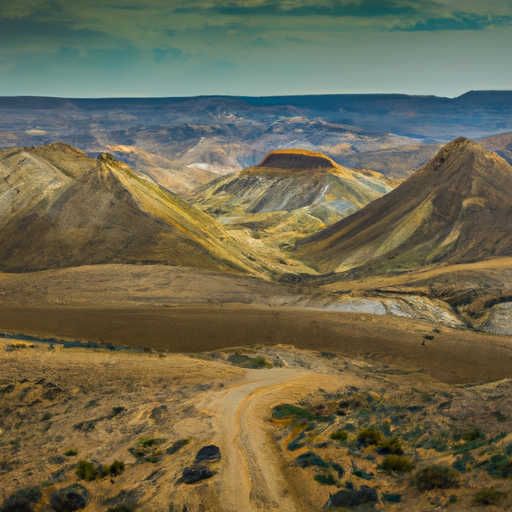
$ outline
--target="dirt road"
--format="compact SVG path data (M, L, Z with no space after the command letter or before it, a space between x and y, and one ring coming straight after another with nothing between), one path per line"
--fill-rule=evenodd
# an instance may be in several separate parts
M303 495L299 497L296 491L285 478L283 470L286 463L278 452L275 444L268 431L269 413L275 405L295 399L321 387L333 388L342 384L345 379L296 369L272 369L266 370L250 371L241 383L225 391L211 396L201 405L213 415L216 432L215 440L221 448L223 460L219 476L219 499L223 512L242 512L284 510L288 512L305 512L317 510Z

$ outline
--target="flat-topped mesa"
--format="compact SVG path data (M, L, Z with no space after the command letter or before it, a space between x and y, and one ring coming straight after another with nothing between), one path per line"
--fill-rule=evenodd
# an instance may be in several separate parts
M337 167L334 161L322 154L304 150L292 149L286 150L277 150L269 153L256 168L266 168L286 170L304 170L333 169Z

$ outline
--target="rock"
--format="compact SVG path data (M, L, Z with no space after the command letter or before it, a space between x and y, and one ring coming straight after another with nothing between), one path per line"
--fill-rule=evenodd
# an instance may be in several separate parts
M196 456L196 462L213 461L218 461L221 457L221 453L219 447L213 445L209 445L201 448L198 452Z
M160 422L167 412L168 409L166 405L162 405L156 407L151 411L150 418Z
M16 387L12 384L10 384L0 390L0 393L7 394L9 394L13 392L15 388Z
M196 466L186 467L183 471L182 476L178 482L180 483L191 484L212 477L215 473L205 466L200 465Z
M378 500L378 496L376 490L367 486L361 486L358 491L352 490L342 490L331 496L330 497L323 507L323 510L327 510L331 508L355 508L364 504L375 504Z
M53 493L50 500L50 505L55 512L72 512L83 509L87 506L88 494L86 488L79 484L74 484L70 486L59 490Z

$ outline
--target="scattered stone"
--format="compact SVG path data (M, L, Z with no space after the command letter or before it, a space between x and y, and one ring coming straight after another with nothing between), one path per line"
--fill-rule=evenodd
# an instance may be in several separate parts
M330 497L323 507L323 510L327 510L331 508L355 508L364 504L373 504L378 502L378 496L376 490L367 486L362 486L358 491L352 490L342 490L331 496Z
M72 512L83 509L87 506L88 496L86 488L79 484L74 484L70 486L59 490L53 493L50 500L51 507L56 512Z
M182 477L179 479L178 483L192 484L199 481L212 477L215 473L205 466L200 465L196 466L186 467L183 471Z
M198 462L204 462L206 461L211 462L220 460L221 454L219 447L213 445L209 445L201 448L197 453L195 461Z

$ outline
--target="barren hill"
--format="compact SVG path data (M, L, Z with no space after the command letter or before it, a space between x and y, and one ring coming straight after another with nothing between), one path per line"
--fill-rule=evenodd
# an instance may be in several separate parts
M12 148L0 151L0 269L4 271L25 271L113 262L136 263L155 263L239 272L258 271L257 265L244 255L245 251L217 222L171 193L138 174L127 165L106 154L95 160L69 145L58 143L34 148Z
M340 166L325 155L304 150L293 149L273 151L266 156L260 164L233 175L220 178L195 190L189 197L195 205L222 221L229 229L246 227L259 237L267 238L278 235L279 244L311 234L357 210L391 190L396 182L372 171L356 171Z
M389 271L415 268L436 263L461 263L512 255L512 229L510 222L512 211L512 167L500 157L468 139L460 138L447 145L429 162L393 191L351 216L296 244L296 255L322 271L344 271L359 267L364 272L384 273Z

